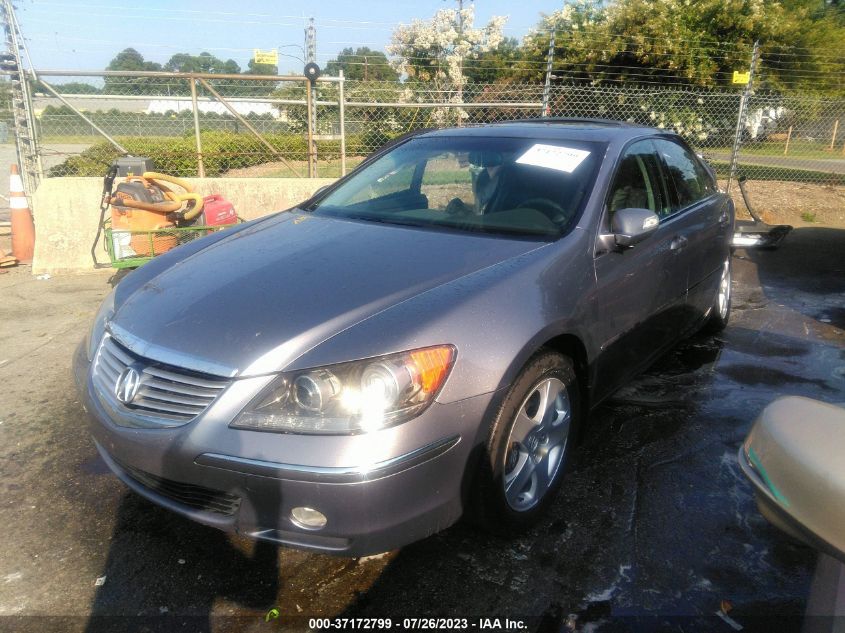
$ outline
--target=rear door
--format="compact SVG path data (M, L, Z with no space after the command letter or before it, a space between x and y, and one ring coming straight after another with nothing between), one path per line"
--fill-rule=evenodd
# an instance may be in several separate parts
M678 233L675 223L663 221L672 211L670 193L667 189L656 148L650 139L633 142L623 152L607 195L594 261L596 280L592 334L600 345L601 353L596 362L596 397L600 398L608 394L647 364L677 336L679 321L683 320L687 279L687 265L680 261L675 245ZM632 248L618 250L608 247L608 237L613 214L623 208L647 208L661 217L661 222L654 234Z
M731 223L730 204L718 191L715 182L707 169L687 146L673 139L656 139L654 142L660 157L666 186L670 193L671 207L665 221L673 226L676 235L674 244L678 258L687 269L687 311L684 327L692 327L712 305L727 250L726 245Z

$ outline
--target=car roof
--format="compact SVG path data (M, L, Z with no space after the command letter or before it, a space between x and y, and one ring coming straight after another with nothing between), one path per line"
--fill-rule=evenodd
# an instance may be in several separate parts
M621 141L644 136L676 136L673 133L652 127L638 125L633 123L604 119L539 118L535 118L455 128L451 128L421 132L418 136L425 137L459 136L480 137L513 137L539 139L562 139L606 142Z

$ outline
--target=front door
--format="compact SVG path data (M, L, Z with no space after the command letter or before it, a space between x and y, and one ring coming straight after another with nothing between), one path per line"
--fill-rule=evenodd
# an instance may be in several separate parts
M671 216L672 210L670 195L666 188L655 147L651 139L633 142L624 152L607 195L600 233L609 234L612 215L623 208L646 208L656 213L661 220L657 230L645 240L633 247L620 250L605 248L607 240L598 239L595 257L596 293L592 300L593 314L592 335L600 345L601 352L596 364L596 397L600 399L610 393L649 363L655 356L677 337L678 321L683 319L687 281L687 268L679 257L677 226L663 220Z

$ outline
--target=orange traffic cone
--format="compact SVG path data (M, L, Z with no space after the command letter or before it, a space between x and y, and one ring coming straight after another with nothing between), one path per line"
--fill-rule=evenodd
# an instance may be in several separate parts
M28 263L32 261L34 251L35 231L33 219L23 188L23 183L16 164L12 164L10 174L10 192L9 203L11 214L12 253L21 263Z

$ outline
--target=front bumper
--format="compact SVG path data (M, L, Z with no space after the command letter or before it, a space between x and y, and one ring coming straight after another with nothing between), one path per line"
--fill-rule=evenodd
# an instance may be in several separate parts
M74 373L98 451L112 471L133 490L153 502L206 525L281 544L353 557L385 551L419 540L452 524L461 516L470 455L478 441L479 427L492 400L492 393L447 405L435 403L413 421L366 436L303 436L232 429L227 425L254 393L256 385L236 380L223 396L192 422L173 428L136 428L114 424L114 415L95 393L85 352L81 345L74 360ZM304 529L291 520L291 509L302 506L317 509L328 518L324 529Z

